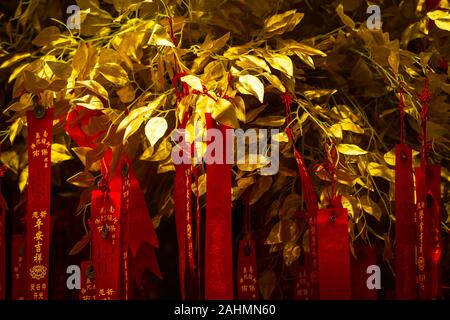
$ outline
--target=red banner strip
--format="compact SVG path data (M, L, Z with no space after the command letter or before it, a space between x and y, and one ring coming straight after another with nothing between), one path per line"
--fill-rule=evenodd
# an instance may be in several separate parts
M255 247L255 242L252 240L240 240L239 243L238 269L237 286L237 296L239 300L257 300L259 297L259 291L258 280L257 265Z
M416 299L416 274L415 251L415 231L414 212L415 208L414 199L414 186L412 162L412 149L404 144L397 144L396 149L395 182L395 198L396 218L395 231L396 235L395 254L396 286L396 299L407 300Z
M121 194L118 192L112 192L106 193L96 190L92 192L91 212L92 220L92 248L93 262L96 278L97 300L116 300L120 298L119 286L120 282L121 235L120 230L120 206Z
M53 120L54 110L49 108L42 117L37 113L31 111L27 112L28 144L28 170L27 229L27 299L38 300L48 300L48 294L49 253L50 247L50 204L51 182L51 153Z
M416 169L417 201L416 226L418 243L417 254L418 281L419 287L419 298L422 300L439 299L442 295L442 282L441 267L442 247L440 231L441 216L440 209L441 204L440 195L440 165L422 165Z
M206 208L205 237L205 298L208 300L229 300L233 299L233 274L232 251L232 226L231 193L232 188L231 181L231 165L225 163L226 153L224 150L216 150L216 152L223 152L223 164L206 164L207 177ZM216 124L210 114L205 114L207 129L217 128ZM221 125L222 136L226 140L226 127ZM226 141L223 141L222 147L226 145Z
M318 211L317 227L318 249L319 285L320 300L344 300L351 299L350 260L349 254L348 225L348 213L346 208L331 208L329 209L323 209Z
M2 176L4 172L4 168L0 164L0 300L5 300L6 282L6 234L6 201L2 195L1 180ZM0 146L0 155L1 153L1 144Z
M11 296L12 300L22 300L26 299L27 289L27 274L26 270L27 265L26 260L26 237L23 235L12 235L11 256L11 261L12 283L12 294Z
M80 296L80 300L96 300L96 295L95 272L94 267L92 261L81 261L81 281Z
M360 245L355 245L354 248L356 254L356 258L352 255L350 259L351 281L352 300L377 300L377 289L369 289L367 285L367 279L371 275L367 273L368 267L373 265L377 265L376 248L368 246Z

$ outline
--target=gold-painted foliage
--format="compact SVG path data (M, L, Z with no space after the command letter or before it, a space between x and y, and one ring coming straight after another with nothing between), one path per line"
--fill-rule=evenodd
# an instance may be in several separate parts
M295 144L304 155L323 208L328 202L330 178L321 168L324 158L323 142L331 140L336 147L335 170L336 189L343 197L343 205L349 209L351 240L390 244L394 219L392 189L394 182L395 144L399 142L399 92L404 91L407 143L414 149L415 165L420 157L420 93L426 76L430 81L431 100L428 133L431 143L430 161L443 165L443 208L448 209L449 189L448 170L450 155L450 99L449 69L445 65L450 59L448 1L442 0L437 9L427 13L423 1L380 1L383 25L381 30L370 30L367 26L366 0L343 1L199 0L161 0L145 1L123 0L79 0L81 30L68 29L65 2L56 1L50 6L39 0L28 0L6 6L0 14L0 75L3 87L0 91L1 110L0 138L3 143L1 159L23 191L27 181L26 130L26 111L31 110L36 102L56 109L54 144L52 148L53 165L62 161L73 162L85 168L80 172L71 172L59 185L73 184L86 192L94 187L103 152L111 147L116 160L124 151L132 158L146 191L154 183L155 225L173 213L173 166L170 155L174 143L170 137L185 111L190 109L193 116L186 129L194 135L194 121L204 122L203 114L209 111L218 122L234 128L285 128L285 109L281 96L288 91L294 95L290 125ZM259 158L257 165L234 165L233 198L236 202L250 187L252 208L263 208L264 232L271 257L292 265L307 248L307 234L296 213L305 209L291 144L285 134L272 137L280 143L280 171L274 176L261 176L260 171L267 159ZM83 130L92 134L108 128L97 150L74 145L64 132L65 115L76 105L103 112L103 116L94 118ZM277 277L269 265L261 274L260 285L264 297L270 297ZM180 71L185 73L181 80L189 87L189 94L178 103L172 79ZM201 174L201 193L205 192L205 175ZM81 193L80 206L86 205L86 193ZM158 179L148 179L149 175L159 175Z

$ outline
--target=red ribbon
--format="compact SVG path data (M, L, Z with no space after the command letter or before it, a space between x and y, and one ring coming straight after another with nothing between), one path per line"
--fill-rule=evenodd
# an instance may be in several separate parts
M12 235L11 254L11 261L12 283L12 294L11 296L12 300L22 300L26 299L27 291L27 269L26 242L26 237L23 235Z
M396 235L395 254L396 284L396 295L397 299L416 299L416 277L415 254L415 243L414 200L414 187L412 163L412 149L405 144L405 115L403 97L403 93L400 91L399 111L400 109L400 144L396 144L395 185Z
M377 265L376 248L364 245L355 245L354 247L356 255L356 259L352 254L351 259L350 267L351 273L351 282L352 300L377 300L377 289L369 289L367 285L367 279L371 275L367 273L367 268L372 265Z
M350 276L350 265L348 231L348 211L344 208L328 208L319 210L317 216L318 259L319 271L319 292L321 300L344 300L351 299Z
M285 104L286 118L286 124L287 126L285 130L288 136L293 149L294 155L296 161L301 183L302 189L305 199L309 222L309 239L310 253L309 257L311 261L308 265L310 269L311 285L310 298L314 299L318 299L318 288L319 284L318 279L318 269L317 228L317 221L318 201L311 178L308 172L302 156L295 146L295 142L293 138L291 130L288 126L292 123L291 106L294 100L292 95L287 91L283 96L283 103Z
M135 173L131 166L130 160L126 158L122 161L120 169L122 178L121 183L122 207L121 205L122 213L121 220L123 241L122 244L122 257L123 261L122 266L123 278L123 298L126 300L130 299L132 293L129 261L131 256L136 258L136 264L147 268L158 277L162 278L155 252L155 248L159 247L159 242L151 220L147 207L144 194L140 186ZM137 258L139 250L144 244L148 245L144 248L148 254ZM142 274L143 268L139 275L139 279Z
M50 204L51 182L51 153L53 121L54 109L48 109L42 118L37 118L34 111L27 112L28 139L28 167L29 177L28 181L27 218L27 277L28 281L27 288L27 298L35 300L48 300L48 292L49 257L50 245Z
M175 166L174 196L175 204L175 215L177 235L178 245L179 276L181 296L183 300L187 298L186 289L186 282L187 256L189 259L189 268L193 273L193 268L192 264L194 260L193 252L193 246L191 249L192 254L188 253L188 248L194 245L192 241L189 245L187 228L190 227L191 237L192 239L192 224L189 224L191 213L191 191L190 187L191 175L191 164L180 164ZM179 126L179 130L184 130L188 120L188 115L187 112ZM190 282L188 288L194 284ZM185 134L182 139L187 139ZM187 145L185 140L182 142Z
M94 267L92 261L82 261L80 270L81 274L80 285L80 295L79 300L96 300L96 294L95 273Z
M229 300L233 299L233 274L232 251L232 229L231 192L232 188L231 181L231 165L226 163L226 152L222 151L224 156L222 164L206 164L207 178L207 194L205 236L205 298L208 300ZM215 121L208 112L205 116L207 129L217 128ZM225 124L219 127L225 140L222 146L226 146L227 137Z

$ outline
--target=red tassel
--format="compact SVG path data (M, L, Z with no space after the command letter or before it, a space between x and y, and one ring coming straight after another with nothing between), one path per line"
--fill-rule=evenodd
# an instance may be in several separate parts
M351 299L350 276L350 264L348 234L348 213L346 208L331 208L329 209L323 209L318 211L317 225L318 251L319 278L320 300L346 300Z
M36 109L36 113L31 111L27 112L28 136L28 168L29 174L27 196L27 275L28 282L27 293L27 298L31 300L48 300L48 292L49 257L50 249L50 204L51 182L51 152L54 109L50 109L46 110Z
M232 252L232 223L231 200L231 165L225 163L226 156L224 151L224 157L223 164L206 164L207 178L207 194L205 236L205 298L208 300L229 300L233 299L233 275ZM215 120L213 120L210 114L205 114L207 129L216 128ZM226 136L226 126L220 126L224 138ZM222 145L226 146L226 140Z
M193 240L192 218L191 177L191 164L180 164L175 166L175 179L174 188L175 210L175 215L177 235L178 245L179 269L181 296L183 300L194 298L193 289L195 285L195 277L194 272L195 264ZM186 113L179 127L182 130L184 130L190 116ZM185 152L189 152L187 147L182 150ZM187 146L187 141L183 139L183 143Z
M318 299L318 288L319 284L318 279L318 269L317 228L317 219L318 203L317 196L314 189L311 178L305 165L303 157L298 151L295 146L291 131L289 127L286 127L286 132L292 145L294 154L296 161L302 188L306 204L306 208L308 213L309 225L309 239L310 253L309 257L311 261L308 264L311 279L310 282L311 286L310 295L311 299ZM293 101L292 95L287 91L283 96L283 103L285 104L286 114L286 123L292 123L291 110L291 105Z
M309 271L310 271L310 267L308 265L310 259L308 255L304 254L303 262L299 264L297 272L297 276L295 282L295 289L293 297L294 300L309 300L311 296L310 293L311 287Z

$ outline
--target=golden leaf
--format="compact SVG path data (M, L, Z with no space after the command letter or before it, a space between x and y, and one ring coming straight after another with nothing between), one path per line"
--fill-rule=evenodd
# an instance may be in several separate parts
M343 23L347 26L353 29L355 29L355 23L349 16L344 13L344 9L342 4L339 4L336 9L336 11L338 15L342 22Z
M266 37L284 34L282 33L288 32L294 29L299 22L303 19L304 15L303 13L297 13L296 10L290 10L281 14L277 14L269 18L264 21L264 26L265 26L264 30Z
M262 104L264 97L264 86L262 82L256 76L250 75L244 75L239 77L239 81L237 84L237 90L243 94L255 95Z
M282 83L277 76L270 73L263 73L263 75L270 83L273 86L281 92L284 93L286 92L286 88L285 87Z
M72 68L69 64L61 62L55 61L46 61L46 63L51 70L55 76L61 79L67 79L71 76L72 72Z
M170 156L172 148L172 146L168 138L165 138L159 145L156 151L148 160L151 161L161 161L166 159Z
M268 300L272 297L271 296L277 285L277 277L274 271L270 270L265 270L261 275L259 279L259 286L261 293L262 296L264 300Z
M132 85L130 84L129 84L120 89L116 92L119 97L121 102L126 103L128 103L134 100L135 96L135 91Z
M339 144L337 147L338 151L343 154L348 155L363 155L369 153L358 146L353 144Z
M24 82L26 90L34 94L38 94L45 90L49 85L48 81L35 75L35 74L30 71L25 69L22 74L23 74Z
M251 68L253 67L260 68L269 73L271 72L270 68L269 67L265 61L255 56L251 55L241 55L243 56L239 56L239 60L244 63L238 65L244 69Z
M344 131L349 131L360 134L364 134L364 130L358 125L354 123L349 119L341 119L343 120L339 121L339 124Z
M155 24L153 28L152 33L149 39L148 44L160 46L164 46L175 47L169 35L168 34L166 29L162 26L158 24Z
M165 132L167 131L168 125L166 119L162 117L152 117L154 118L150 118L145 127L145 134L150 143L151 146L155 146L159 139L164 136Z
M108 99L108 93L105 88L96 81L94 80L85 80L83 81L76 81L76 85L80 85L85 87L92 91L94 93L106 99Z
M21 118L17 118L9 128L9 139L12 145L18 133L22 130L23 124L24 124L22 119Z
M254 154L248 154L250 155L246 155L245 159L238 159L237 164L238 168L243 171L247 171L249 172L254 171L258 169L260 169L270 164L270 160L266 157L262 155Z
M129 126L131 122L139 118L141 119L141 123L150 117L157 108L164 104L166 99L166 95L161 94L154 100L150 102L147 106L143 107L136 108L130 111L128 115L121 121L116 131L121 131Z
M32 55L30 54L32 53L19 53L21 54L17 54L3 62L0 66L0 69L6 68L16 63L17 62L22 60Z
M285 142L289 142L289 139L286 133L287 132L281 132L276 134L275 134L271 136L272 141Z
M74 70L75 70L77 75L82 72L88 60L89 52L87 47L84 41L80 41L77 49L74 54L72 62L72 66Z
M257 118L260 113L267 107L267 104L262 104L262 105L254 109L249 111L245 116L245 121L243 122L247 123L252 121Z
M279 127L283 125L285 121L285 117L283 116L269 116L265 117L262 117L253 122L254 125L262 126Z
M299 258L301 253L301 249L299 245L295 241L291 241L287 243L286 243L283 250L283 255L284 263L289 267L293 263Z
M309 99L316 99L320 98L324 96L328 96L333 94L337 92L337 90L335 89L321 89L319 90L308 90L304 91L304 96Z
M290 193L285 199L282 205L279 210L279 213L280 219L289 218L296 212L301 203L301 196L296 193Z
M268 237L265 242L266 245L271 245L275 244L286 243L297 237L299 232L298 227L296 223L289 219L281 219L272 229Z
M85 108L92 110L102 110L104 107L103 102L96 96L90 95L86 95L79 98L73 100L72 103L76 104Z
M64 161L72 159L72 156L66 146L62 144L57 143L53 143L51 147L51 163L53 164L57 164Z
M87 188L92 187L95 183L95 179L93 175L90 172L86 171L82 171L67 179L67 182L73 185L83 188Z
M239 124L236 113L236 109L232 103L225 99L219 99L215 105L211 116L218 122L222 124L226 125L232 128L239 128Z
M18 184L20 192L23 192L27 184L28 178L28 166L27 166L20 172Z
M118 64L114 63L106 63L104 64L99 66L98 71L100 74L104 76L107 80L116 85L121 87L126 85L129 81L127 72Z
M395 182L395 170L391 169L384 165L378 163L372 162L370 162L367 166L367 170L371 176L375 176L383 178L391 182Z
M87 244L89 244L91 238L90 233L86 233L81 240L78 241L73 247L69 253L69 255L75 255L79 253L85 248Z
M273 68L279 70L287 75L291 77L293 76L293 65L292 61L288 56L280 54L268 54L264 56L264 57Z
M360 199L362 209L366 212L374 217L379 221L380 221L382 214L382 212L378 204L373 201L368 197L362 197L364 198Z
M125 131L123 138L123 142L124 144L128 141L129 137L133 135L141 126L144 121L145 120L141 117L137 117L132 120L131 121L126 128Z
M443 30L450 31L450 13L445 11L440 10L436 10L434 11L428 12L427 15L430 19L434 21L437 27Z
M10 170L14 173L17 174L19 170L19 157L16 151L12 150L10 151L5 151L1 152L0 157L1 162Z
M209 35L209 33L207 36L203 44L200 46L199 50L202 51L207 51L212 52L210 53L216 52L222 48L228 41L230 37L230 32L227 33L221 37L213 41L211 39Z
M339 124L333 124L329 129L329 133L330 131L331 135L338 139L342 139L343 138L343 134L341 125Z
M50 44L54 41L59 39L60 35L60 31L58 27L54 26L50 26L43 29L42 30L36 37L32 42L33 45L40 46L45 46Z
M181 82L182 81L186 83L193 89L197 90L201 92L203 91L203 86L200 79L196 76L192 75L186 75L181 78Z

